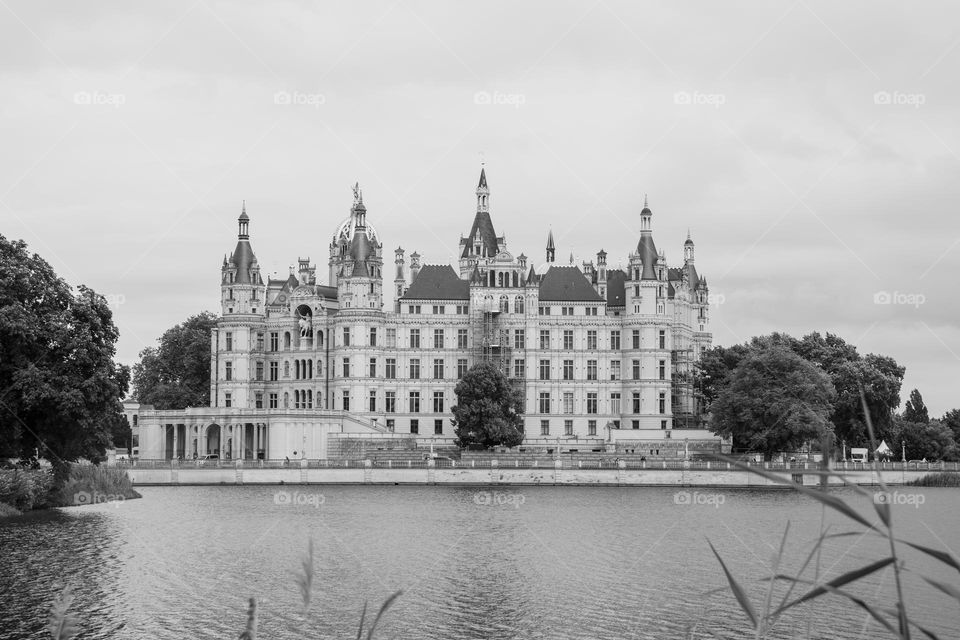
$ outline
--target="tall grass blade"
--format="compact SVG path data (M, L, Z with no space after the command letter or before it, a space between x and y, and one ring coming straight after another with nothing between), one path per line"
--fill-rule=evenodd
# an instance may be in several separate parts
M708 539L708 544L720 563L723 570L728 580L729 585L741 607L749 618L755 630L758 626L757 616L754 609L745 592L732 575L712 543Z
M302 597L304 614L308 611L310 606L312 595L312 586L314 578L315 569L314 560L314 547L312 537L308 545L308 554L301 564L301 572L295 575L295 579Z
M776 611L774 615L782 613L785 610L818 597L829 591L828 587L833 589L858 580L887 566L895 562L895 558L889 557L861 568L848 572L810 591L799 599L795 600Z
M387 599L383 604L377 614L368 632L367 640L372 640L374 632L381 617L390 607L393 603L402 593L402 591L398 590L389 597Z
M935 558L943 563L948 565L960 572L960 561L951 553L938 550L904 540L898 540L898 541Z
M939 590L955 599L960 603L960 589L952 585L933 580L924 576L922 576L924 580Z
M56 598L51 607L49 627L49 630L54 640L69 640L77 634L78 628L75 614L69 611L69 609L73 602L74 598L71 588L67 587L62 592L58 598Z
M257 602L255 598L250 598L248 607L246 627L244 631L239 635L239 640L256 640L257 630Z
M365 620L365 616L367 608L367 603L365 600L363 607L361 615L360 623L357 635L356 640L362 640L362 637Z

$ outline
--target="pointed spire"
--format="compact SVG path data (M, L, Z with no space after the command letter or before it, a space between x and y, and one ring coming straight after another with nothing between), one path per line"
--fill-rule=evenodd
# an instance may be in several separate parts
M645 192L644 199L644 208L648 208L648 197L646 193Z
M548 235L548 239L546 249L546 262L550 263L554 262L555 258L555 247L553 235L551 229Z
M490 192L487 183L485 172L485 169L482 165L478 186L476 191L477 203L477 212L489 212L489 196Z
M482 165L478 188L488 188L484 164L483 166L483 162Z
M573 252L570 253L569 261L570 265L574 265L575 261Z

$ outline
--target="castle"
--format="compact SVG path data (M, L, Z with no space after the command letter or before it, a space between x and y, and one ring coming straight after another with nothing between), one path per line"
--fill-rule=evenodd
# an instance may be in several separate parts
M707 282L695 268L694 243L687 234L681 265L670 267L653 240L651 209L643 203L638 242L624 269L609 269L605 250L578 266L557 264L552 231L547 240L545 262L539 273L527 255L510 253L504 236L496 233L490 213L490 191L483 168L476 191L476 211L468 234L460 239L457 266L421 264L420 254L394 250L391 308L384 303L384 245L369 217L358 185L349 214L336 228L330 240L327 283L318 282L316 266L304 257L285 279L264 278L250 241L250 219L243 206L236 247L221 265L221 315L211 339L210 406L176 411L139 410L139 451L141 458L190 458L214 453L223 459L326 458L337 438L405 439L451 444L455 435L451 421L457 381L472 364L493 361L523 393L524 447L566 450L658 450L674 439L720 440L702 429L698 396L692 378L692 365L711 344Z

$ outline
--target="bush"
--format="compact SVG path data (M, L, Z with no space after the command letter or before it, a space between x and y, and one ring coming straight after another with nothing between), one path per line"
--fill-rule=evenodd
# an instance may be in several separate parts
M45 470L19 469L0 470L0 501L20 511L26 511L36 508L43 508L50 505L51 493L54 483L54 478L52 472Z
M63 486L57 493L56 506L74 506L116 500L124 500L142 497L133 488L133 484L125 470L119 468L88 464L72 464L69 475Z

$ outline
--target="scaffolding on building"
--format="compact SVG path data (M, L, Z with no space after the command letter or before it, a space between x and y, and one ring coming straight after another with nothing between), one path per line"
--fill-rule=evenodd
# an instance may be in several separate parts
M491 364L501 371L515 389L519 392L521 400L521 409L525 411L526 397L525 375L518 377L516 372L512 366L512 354L509 329L503 326L500 320L501 313L498 309L490 308L483 309L472 309L471 315L473 364L477 364L482 362Z
M702 416L695 386L695 361L692 346L671 350L671 405L674 428L698 428L702 426Z

